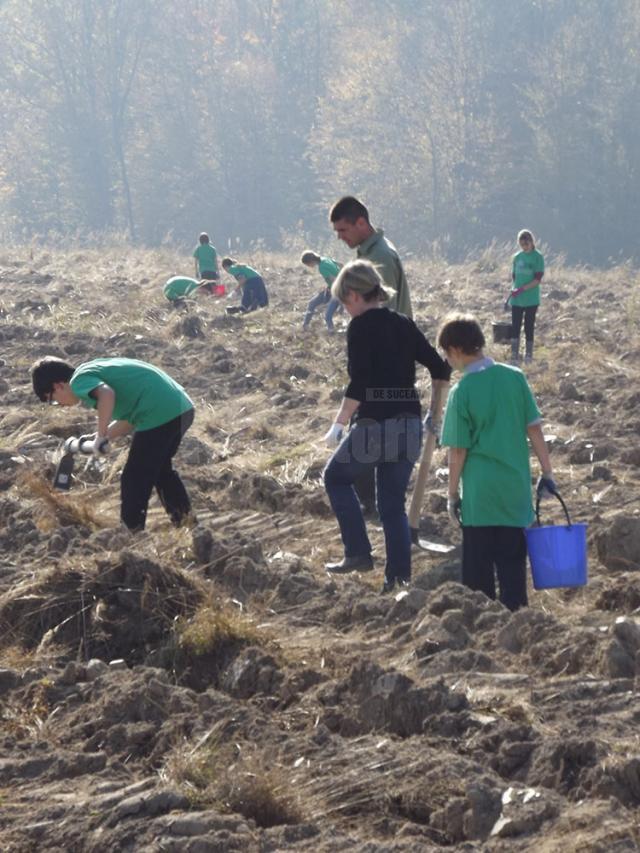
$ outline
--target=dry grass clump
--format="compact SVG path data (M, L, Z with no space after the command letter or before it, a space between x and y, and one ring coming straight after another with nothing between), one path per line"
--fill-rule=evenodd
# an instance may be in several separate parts
M212 686L218 686L222 674L241 649L254 645L264 645L266 638L247 617L241 614L233 605L216 600L211 597L186 618L176 620L170 638L160 653L160 664L173 673L178 682L197 690L202 690Z
M99 657L108 660L121 657L133 664L143 662L149 651L162 645L171 634L177 619L194 612L202 598L202 588L183 572L165 567L126 550L90 566L80 563L51 570L0 595L0 648L17 647L47 655L54 650L67 656Z
M46 721L52 710L52 704L50 694L51 682L45 679L34 684L29 691L29 695L19 703L5 702L0 711L0 731L7 735L20 739L29 738L40 739Z
M32 471L26 471L19 477L19 485L41 501L43 511L36 519L39 528L44 532L51 532L58 527L75 526L81 526L96 530L108 527L110 522L101 517L96 510L92 507L84 495L75 496L62 494L56 491L43 475Z
M207 602L202 605L189 620L181 620L176 629L176 641L179 648L190 656L197 657L214 654L222 648L230 645L262 643L265 635L260 634L253 623L236 608L210 598Z
M303 818L301 804L289 773L285 767L248 745L224 742L220 734L216 739L208 738L189 751L182 747L174 751L167 764L163 774L181 787L197 808L215 806L229 812L238 813L247 819L252 819L259 827L266 828L279 825L299 823Z

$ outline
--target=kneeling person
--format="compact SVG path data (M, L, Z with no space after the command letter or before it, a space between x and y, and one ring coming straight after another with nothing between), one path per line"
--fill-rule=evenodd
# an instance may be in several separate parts
M255 269L247 265L240 264L232 258L227 257L222 260L222 266L225 271L235 278L238 283L233 292L241 290L241 304L237 310L241 313L247 313L257 309L267 307L269 303L268 293L263 279ZM226 309L231 313L236 313L231 309Z
M106 453L109 441L134 431L131 446L121 477L121 520L130 530L144 530L149 499L154 487L173 524L179 527L192 510L184 485L171 463L183 436L194 420L194 405L184 389L162 370L146 362L125 358L94 359L75 368L62 359L48 356L35 363L31 370L34 392L41 401L66 406L81 404L97 410L97 432L94 442L94 454Z

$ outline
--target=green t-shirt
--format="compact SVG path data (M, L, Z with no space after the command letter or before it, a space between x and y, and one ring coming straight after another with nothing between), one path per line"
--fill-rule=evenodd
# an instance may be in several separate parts
M217 271L217 251L211 244L207 243L208 244L200 244L194 249L193 257L197 260L199 270L201 274L206 271Z
M357 249L357 257L369 260L376 268L386 285L395 291L396 296L387 303L388 307L412 319L412 311L408 283L398 254L393 244L384 237L383 229L377 229L374 233L359 245Z
M199 287L199 282L195 279L189 277L175 276L168 280L163 289L163 292L166 298L172 301L187 295Z
M489 366L476 372L469 372L449 391L442 432L442 445L468 449L462 472L462 522L464 526L491 526L526 527L533 521L533 515L527 426L539 419L540 413L524 374L518 368L489 362Z
M330 287L340 271L340 265L334 259L326 257L322 257L318 267L319 272L325 281L328 287Z
M125 358L104 358L83 363L74 372L70 380L71 391L88 407L96 408L97 400L90 396L90 392L102 384L108 385L115 393L114 419L130 422L137 431L152 429L170 421L194 407L193 403L183 388L162 370L146 362Z
M233 265L227 269L228 273L237 279L243 278L247 280L252 278L259 277L259 273L254 269L249 266L237 264L239 265Z
M544 258L538 250L534 249L529 252L520 251L514 255L512 263L512 273L514 277L512 287L514 289L529 283L534 279L535 273L544 273ZM538 285L510 299L511 305L518 307L526 307L540 304L540 286Z

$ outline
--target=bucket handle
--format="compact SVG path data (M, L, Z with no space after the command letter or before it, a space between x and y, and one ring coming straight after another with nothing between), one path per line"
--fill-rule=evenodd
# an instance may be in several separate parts
M571 527L571 522L569 514L566 505L559 492L555 491L553 494L560 502L564 511L566 518L568 527ZM540 509L541 496L537 496L535 512L536 516L536 522L537 526L541 526L539 509Z

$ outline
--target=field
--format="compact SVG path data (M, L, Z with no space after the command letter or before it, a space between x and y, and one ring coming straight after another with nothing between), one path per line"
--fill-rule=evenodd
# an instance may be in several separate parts
M539 317L536 362L526 370L542 411L557 482L576 521L588 521L589 584L581 588L530 593L530 607L515 614L458 584L460 536L446 518L446 452L438 449L424 499L421 536L442 549L414 552L412 587L397 596L380 596L384 551L380 527L370 522L378 569L370 575L331 579L322 564L342 555L337 529L320 478L329 452L321 440L336 410L346 378L344 316L334 337L326 335L320 315L303 334L301 312L321 281L290 258L259 253L246 259L264 273L272 307L244 318L224 315L224 301L205 296L174 309L160 290L167 276L191 269L191 260L172 252L123 249L52 251L19 248L0 251L0 545L0 833L3 851L409 851L632 851L640 848L640 706L637 689L640 666L640 407L639 274L628 265L602 272L550 263ZM127 452L125 439L99 465L80 465L69 493L54 493L49 485L63 438L93 430L89 410L42 406L31 392L29 366L46 353L78 363L99 356L131 356L158 364L184 385L196 403L196 418L176 460L193 500L196 522L174 531L154 496L146 532L134 536L118 526L119 474ZM490 337L490 320L503 320L507 252L492 246L474 262L453 267L440 260L409 261L407 268L417 322L433 341L439 320L451 309L475 310ZM543 519L561 521L558 507L546 503ZM508 351L490 343L489 354L504 360Z

